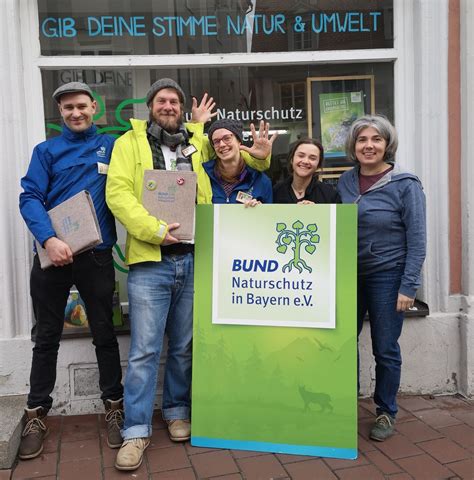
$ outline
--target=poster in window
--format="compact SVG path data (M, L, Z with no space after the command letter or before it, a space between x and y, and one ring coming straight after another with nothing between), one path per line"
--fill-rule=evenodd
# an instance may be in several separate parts
M358 118L368 113L373 114L375 109L374 75L361 75L357 76L315 77L307 78L307 92L308 132L309 136L320 140L324 148L324 166L321 170L320 179L333 184L343 172L353 166L347 159L345 153L345 142L351 125Z
M326 158L335 157L345 157L345 143L351 124L358 118L364 115L363 91L357 91L355 92L327 93L323 93L319 95L321 129L321 138L325 153Z

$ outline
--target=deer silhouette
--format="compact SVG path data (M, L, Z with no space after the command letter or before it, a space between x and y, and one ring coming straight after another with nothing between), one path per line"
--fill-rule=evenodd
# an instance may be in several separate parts
M333 408L331 404L331 397L324 393L313 392L306 389L304 385L298 387L299 393L304 403L304 411L310 410L309 406L311 403L316 404L320 406L320 412L325 412L326 410L333 411Z

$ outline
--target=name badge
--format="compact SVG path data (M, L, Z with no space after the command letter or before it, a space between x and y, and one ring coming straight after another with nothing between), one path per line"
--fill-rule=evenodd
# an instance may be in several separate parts
M198 151L194 145L190 145L181 150L182 154L186 157L188 157Z
M108 171L109 167L109 166L110 165L99 162L97 162L98 169L98 173L106 175Z
M241 203L245 203L248 201L252 200L253 196L249 194L241 191L240 190L237 194L236 201Z

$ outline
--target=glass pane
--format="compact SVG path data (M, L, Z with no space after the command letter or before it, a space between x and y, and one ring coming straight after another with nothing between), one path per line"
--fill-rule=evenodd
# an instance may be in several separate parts
M291 143L309 135L310 127L315 137L321 136L320 118L315 118L314 102L318 102L319 94L338 92L342 88L350 92L366 89L366 84L349 80L343 84L339 81L326 81L311 83L313 122L309 124L307 105L308 96L307 79L315 77L374 76L374 93L375 111L385 115L393 121L393 63L370 63L309 66L294 65L255 67L233 67L173 70L169 69L151 70L142 69L126 70L46 70L42 72L47 137L56 135L61 123L57 107L50 96L58 85L73 80L87 81L95 93L99 104L96 122L102 132L118 136L128 129L130 117L146 119L149 113L144 103L144 98L149 87L156 79L164 77L174 78L187 94L186 115L190 120L191 94L199 98L208 91L217 101L218 118L232 118L242 122L248 139L250 122L257 122L262 119L270 122L271 129L280 131L274 145L270 175L273 181L281 179L286 173L286 157ZM349 166L344 158L327 158L327 167ZM319 89L313 91L315 84Z
M41 53L45 55L96 55L183 54L249 52L268 52L302 50L325 50L387 48L393 47L393 0L311 0L296 3L282 0L247 0L243 1L217 0L156 1L148 0L106 0L102 1L90 0L72 1L38 0Z

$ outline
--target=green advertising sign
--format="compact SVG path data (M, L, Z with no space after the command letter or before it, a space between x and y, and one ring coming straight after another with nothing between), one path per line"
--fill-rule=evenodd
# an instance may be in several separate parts
M356 205L262 205L253 209L238 205L206 206L197 206L196 233L192 423L192 444L196 446L264 451L342 458L357 458L357 378L356 315L357 213Z

